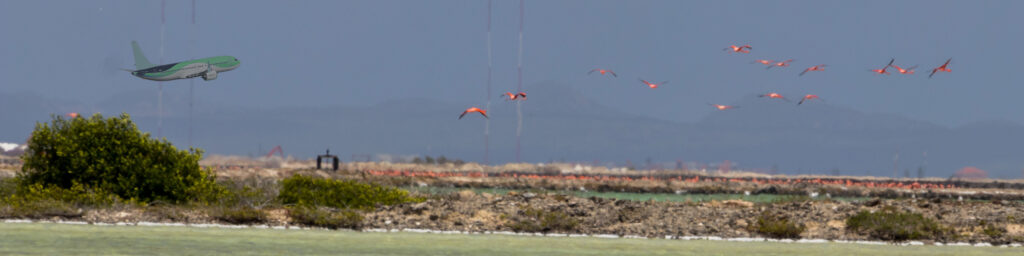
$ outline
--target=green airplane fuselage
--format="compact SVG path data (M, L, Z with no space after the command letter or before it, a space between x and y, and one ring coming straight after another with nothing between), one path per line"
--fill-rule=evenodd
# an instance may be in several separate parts
M133 54L135 59L135 64L136 70L131 70L131 74L144 79L158 81L165 81L201 77L205 80L213 80L217 78L219 72L223 72L233 70L241 64L237 58L230 56L218 56L185 61L161 65L155 65L149 62L144 55L137 42L132 41Z
M203 76L205 80L211 80L216 78L216 73L233 70L241 64L235 57L229 56L217 56L162 65L152 67L133 71L132 75L148 80L161 81L165 81L179 79L185 79Z

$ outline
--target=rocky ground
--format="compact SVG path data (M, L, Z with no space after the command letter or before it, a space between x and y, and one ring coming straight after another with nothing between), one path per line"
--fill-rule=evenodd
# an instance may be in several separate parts
M963 201L948 197L921 197L926 191L910 191L896 199L871 199L855 201L809 200L795 199L789 202L758 203L736 200L701 202L665 202L620 200L594 197L584 198L541 192L510 192L506 194L477 193L467 190L443 195L422 195L429 198L424 202L381 207L364 213L363 228L393 229L421 229L472 232L502 231L571 234L608 234L626 236L661 237L671 236L767 237L754 228L759 217L770 216L786 219L806 228L798 237L810 239L845 240L873 240L867 234L846 230L846 220L861 211L878 211L884 208L919 214L935 220L949 232L924 242L1024 243L1024 202L1015 200ZM235 179L258 178L276 180L297 173L302 173L326 177L353 179L391 185L420 185L466 187L507 187L541 189L586 189L596 191L603 189L612 191L629 188L638 192L692 189L696 186L725 188L728 192L751 191L758 193L771 193L770 186L751 184L691 184L666 181L624 181L606 182L510 178L434 177L380 177L357 171L326 172L305 170L248 168L235 170L218 170L219 177ZM199 207L150 205L145 207L122 206L105 209L82 209L79 215L55 217L51 219L107 223L128 222L225 223L210 215L209 210ZM267 217L261 225L287 226L295 225L284 208L262 208ZM819 191L823 188L843 190L836 186L826 187L774 188L808 192Z
M886 207L894 207L902 211L922 214L935 219L942 225L951 228L954 235L935 239L944 242L956 241L976 243L980 242L1001 243L1024 242L1024 202L959 202L944 200L870 200L862 202L812 201L760 204L736 200L704 202L703 203L636 201L595 198L578 198L569 196L511 192L505 195L477 194L468 190L439 197L422 203L383 207L374 212L366 214L367 227L387 229L414 229L453 230L474 232L493 231L516 231L510 226L531 209L563 213L578 221L578 225L568 230L550 231L557 233L632 235L649 237L684 236L764 237L750 229L758 217L766 214L785 217L806 227L800 238L838 240L867 240L866 236L845 230L845 220L861 210L876 211ZM992 237L981 231L988 225L1004 231L1002 236Z
M1024 202L960 202L945 200L868 200L860 202L826 201L821 200L774 203L755 203L737 200L702 202L665 202L618 200L592 197L583 198L554 194L510 192L502 195L466 191L434 196L424 202L378 207L375 211L364 212L363 228L388 229L392 230L417 229L469 232L484 232L495 231L634 236L658 238L690 236L745 237L768 237L753 230L759 216L769 215L783 217L806 228L798 238L836 240L875 240L863 234L846 230L846 219L860 211L876 211L889 207L935 219L941 225L949 229L950 233L923 242L958 242L1003 244L1024 242ZM207 209L156 205L143 208L126 206L107 209L83 210L80 216L53 217L49 220L84 221L94 223L138 222L209 223L229 224L210 216ZM517 224L538 212L561 214L561 219L553 219L555 229L521 230ZM288 216L286 208L264 208L268 218L263 223L254 225L297 226ZM999 230L998 237L985 233L985 227ZM559 222L574 222L574 225L558 225Z

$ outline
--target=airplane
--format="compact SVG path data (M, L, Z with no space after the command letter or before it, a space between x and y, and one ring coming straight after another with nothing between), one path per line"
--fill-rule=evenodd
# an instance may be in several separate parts
M220 56L197 59L161 65L155 65L149 62L136 41L132 41L132 45L135 64L135 70L122 69L126 71L130 71L133 76L149 80L158 81L165 81L201 77L207 81L217 79L218 73L236 69L241 64L237 58L230 56Z

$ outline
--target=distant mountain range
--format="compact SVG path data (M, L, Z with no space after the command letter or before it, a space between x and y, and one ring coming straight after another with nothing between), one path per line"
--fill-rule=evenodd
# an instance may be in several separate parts
M534 85L522 107L524 117L521 156L527 162L565 161L623 165L628 160L640 168L649 161L672 168L677 160L689 163L718 163L729 160L735 168L794 174L820 173L827 174L888 176L909 174L915 177L922 166L926 176L947 177L960 168L974 166L987 171L993 178L1020 178L1024 170L1024 125L1005 121L988 121L952 128L895 115L864 113L821 102L811 102L800 105L750 96L733 103L742 107L726 111L715 111L710 107L707 117L693 123L680 123L624 113L582 96L565 85ZM371 106L336 105L320 107L246 108L198 102L194 117L194 144L212 154L258 154L280 144L288 154L303 158L312 157L328 148L346 160L356 155L440 155L472 161L483 161L484 119L472 115L457 121L458 114L468 106L431 99L402 99ZM128 112L143 130L156 134L156 95L148 90L118 94L95 105L26 94L0 94L0 141L22 143L31 131L34 122L48 119L50 114L73 112L114 114ZM516 114L514 104L497 99L491 105L490 163L515 161ZM183 149L188 145L187 98L168 96L165 100L164 136Z

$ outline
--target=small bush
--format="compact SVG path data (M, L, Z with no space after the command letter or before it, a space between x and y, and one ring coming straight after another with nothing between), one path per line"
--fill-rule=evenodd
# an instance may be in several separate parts
M184 207L180 206L170 205L150 205L145 208L145 210L147 213L161 220L167 220L173 222L180 222L191 223L197 221L188 214L189 208Z
M777 197L772 200L772 204L797 203L800 203L812 201L814 200L810 196L804 195L784 195L786 196L781 196Z
M867 235L872 238L890 241L900 241L937 238L945 231L937 222L918 213L899 212L894 207L886 207L881 210L874 212L862 211L851 217L846 222L847 230Z
M14 189L3 188L5 194L0 200L0 205L6 205L0 211L0 217L33 218L59 217L68 218L79 217L83 215L82 208L103 207L110 206L119 201L116 196L99 190L89 189L75 182L71 187L67 189L56 186L45 186L38 184L19 186Z
M560 211L549 211L533 208L526 208L521 211L520 216L516 220L507 226L516 232L537 232L546 233L554 231L573 231L579 223L579 221L565 213Z
M358 230L362 229L362 224L363 216L354 210L346 209L337 210L333 209L312 207L310 206L293 206L288 208L288 215L292 220L295 223L307 226L320 227L331 229L337 229L344 228Z
M18 187L18 183L17 179L13 178L0 178L0 198L5 198L14 195Z
M267 222L267 214L262 210L250 207L242 206L237 207L219 207L210 212L210 216L218 220L233 224L254 224Z
M0 217L5 218L26 218L35 219L55 217L66 218L64 219L82 217L85 213L68 202L50 199L43 200L7 202L6 206L0 206Z
M771 238L780 239L796 239L800 238L800 234L805 230L805 227L792 222L786 217L775 216L767 214L762 214L757 220L755 225L753 227L753 231Z
M167 141L150 138L149 134L140 132L127 114L105 119L97 113L90 118L75 118L67 119L55 115L50 123L37 123L28 142L28 149L23 157L24 165L18 176L23 185L41 184L69 189L75 184L81 184L89 188L105 191L126 199L144 202L159 201L180 202L216 198L216 188L212 172L201 168L198 164L203 152L197 148L187 151L177 149Z
M370 210L379 205L391 205L409 202L421 202L425 199L412 197L404 190L372 184L366 184L351 180L338 180L319 178L297 174L282 181L281 191L278 197L281 202L285 204L316 207L321 206Z
M1006 232L1004 229L999 228L992 224L987 223L987 222L983 220L981 221L980 221L979 225L983 227L982 233L992 238L999 238L1003 236Z
M63 202L75 207L96 207L109 206L121 200L116 196L101 190L92 189L78 183L74 183L70 188L64 188L57 186L45 186L41 184L35 184L18 187L15 193L4 199L4 201L13 204L20 202L39 201L51 200Z
M216 200L219 205L229 207L249 207L262 208L269 205L276 204L279 187L276 181L267 179L249 178L242 180L228 180L219 182L220 186L224 188L223 195Z

